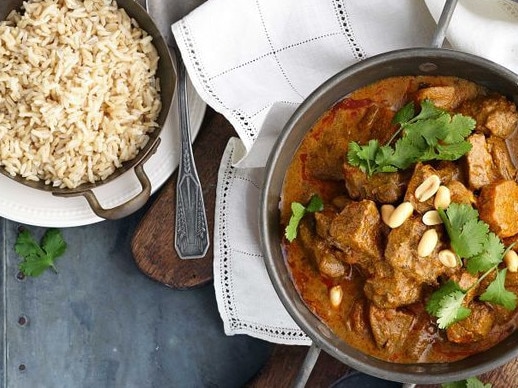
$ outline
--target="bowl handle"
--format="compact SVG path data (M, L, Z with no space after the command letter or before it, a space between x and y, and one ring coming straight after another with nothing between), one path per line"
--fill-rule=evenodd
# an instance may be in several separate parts
M143 168L144 164L156 151L161 139L159 137L148 151L146 155L134 166L134 171L141 185L142 189L138 194L126 202L109 209L103 208L99 202L91 189L83 190L72 192L62 193L54 192L53 195L63 197L69 197L84 196L92 210L97 216L105 219L112 220L123 218L133 213L142 207L148 200L151 194L151 183Z

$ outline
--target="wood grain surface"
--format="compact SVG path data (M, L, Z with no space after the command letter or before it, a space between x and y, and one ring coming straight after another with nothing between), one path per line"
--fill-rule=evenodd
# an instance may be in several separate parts
M204 285L213 280L213 255L211 247L206 257L202 259L186 260L179 259L174 248L174 212L176 181L176 173L163 185L152 204L137 227L132 239L132 252L138 268L149 277L174 289L186 289ZM194 153L199 175L204 191L204 196L212 243L213 235L216 184L220 160L229 138L236 134L229 122L221 115L208 108L198 136L194 144ZM250 388L277 387L275 388L291 387L304 360L308 348L303 346L295 346L275 345L269 360L261 371L246 387ZM316 365L308 381L307 387L327 387L341 377L353 371L348 367L322 351ZM507 388L518 387L518 358L507 364L479 377L482 381L491 383L494 388ZM428 388L437 388L437 385L427 385Z
M303 346L286 346L276 345L269 360L260 372L252 381L247 384L246 388L262 388L266 387L287 388L292 387L298 372L303 363L308 348ZM342 377L354 372L354 370L322 351L306 385L307 388L328 387ZM518 388L518 358L501 367L477 377L485 383L491 383L493 388ZM441 388L441 385L417 385L417 388Z
M137 227L132 239L132 252L138 268L149 277L172 288L183 289L205 285L213 279L213 252L211 246L204 258L198 259L182 260L177 256L174 246L174 240L176 188L176 171L160 190L157 197ZM220 161L229 138L236 133L230 124L222 115L216 114L212 109L207 109L199 134L194 144L194 155L203 192L210 234L209 239L213 243L215 197L218 171Z

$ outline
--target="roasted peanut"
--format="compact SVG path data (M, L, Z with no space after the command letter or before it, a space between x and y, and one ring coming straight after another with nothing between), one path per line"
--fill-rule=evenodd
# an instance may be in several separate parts
M455 253L448 249L444 249L439 252L438 257L440 261L443 265L447 267L452 268L456 267L458 263Z
M390 217L395 209L395 208L393 205L389 204L385 204L381 206L381 217L384 223L388 225L388 224Z
M422 217L422 222L426 225L430 226L442 224L443 222L437 210L430 210L425 213Z
M427 257L432 253L436 246L438 242L438 235L436 229L428 229L422 236L418 245L417 250L418 256L423 257Z
M512 273L518 272L518 255L514 250L510 250L505 254L504 259L504 261L506 265L509 272L514 272Z
M445 209L450 205L451 201L451 194L449 188L441 185L438 189L435 195L434 202L434 207L437 209L442 208L440 209Z
M340 305L342 301L343 295L343 291L341 286L340 285L336 285L331 288L329 292L329 296L331 305L334 308L338 308Z
M417 188L414 193L415 197L419 202L423 202L427 200L433 196L437 191L441 183L439 176L435 175L431 175L422 182Z
M402 225L412 214L414 209L412 204L409 202L403 202L394 209L388 220L387 225L392 228L396 228Z

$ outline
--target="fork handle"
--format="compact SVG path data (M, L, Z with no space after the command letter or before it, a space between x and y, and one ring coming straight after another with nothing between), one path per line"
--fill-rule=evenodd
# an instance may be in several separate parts
M180 54L176 49L178 80L178 103L179 121L181 133L181 150L177 182L176 205L175 246L178 256L182 259L193 259L205 257L209 246L209 234L202 190L196 169L193 155L190 132L190 125L187 98L187 79L185 67Z

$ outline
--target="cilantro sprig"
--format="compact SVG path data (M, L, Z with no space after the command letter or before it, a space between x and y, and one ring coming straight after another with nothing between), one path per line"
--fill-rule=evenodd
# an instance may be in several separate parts
M481 381L476 377L471 377L465 380L447 383L445 383L440 386L443 388L491 388L492 384L488 383L486 384Z
M399 125L399 129L385 145L381 145L378 140L370 140L366 145L361 145L356 142L350 142L347 157L349 164L358 167L370 176L376 173L389 172L394 172L398 170L403 170L418 162L423 162L433 160L457 160L471 149L471 145L466 139L471 133L477 124L473 118L459 114L451 115L446 111L437 107L429 100L423 100L421 104L421 109L416 116L413 102L408 103L395 114L392 123ZM401 134L394 146L390 144Z
M39 244L27 229L22 229L18 235L15 244L15 250L17 254L21 256L23 260L19 265L20 271L27 276L40 276L47 268L51 268L56 272L56 268L54 264L55 260L65 252L67 245L63 239L61 233L58 229L48 229L44 234Z
M438 209L440 215L450 240L450 245L458 257L465 260L467 271L473 275L482 274L470 288L462 289L456 281L450 280L433 293L427 303L426 310L433 316L437 317L438 326L443 329L448 327L454 323L467 318L472 311L463 304L468 291L479 285L491 272L496 271L496 277L480 296L480 300L500 305L509 310L515 310L518 297L512 292L505 289L505 283L506 269L501 270L497 269L510 247L506 249L498 237L489 230L489 226L479 219L478 211L467 204L452 203L447 210Z
M323 202L321 198L315 193L311 198L307 206L305 206L298 202L292 202L291 205L292 214L290 218L289 222L285 229L285 236L288 241L291 242L297 237L299 223L306 214L323 210Z

